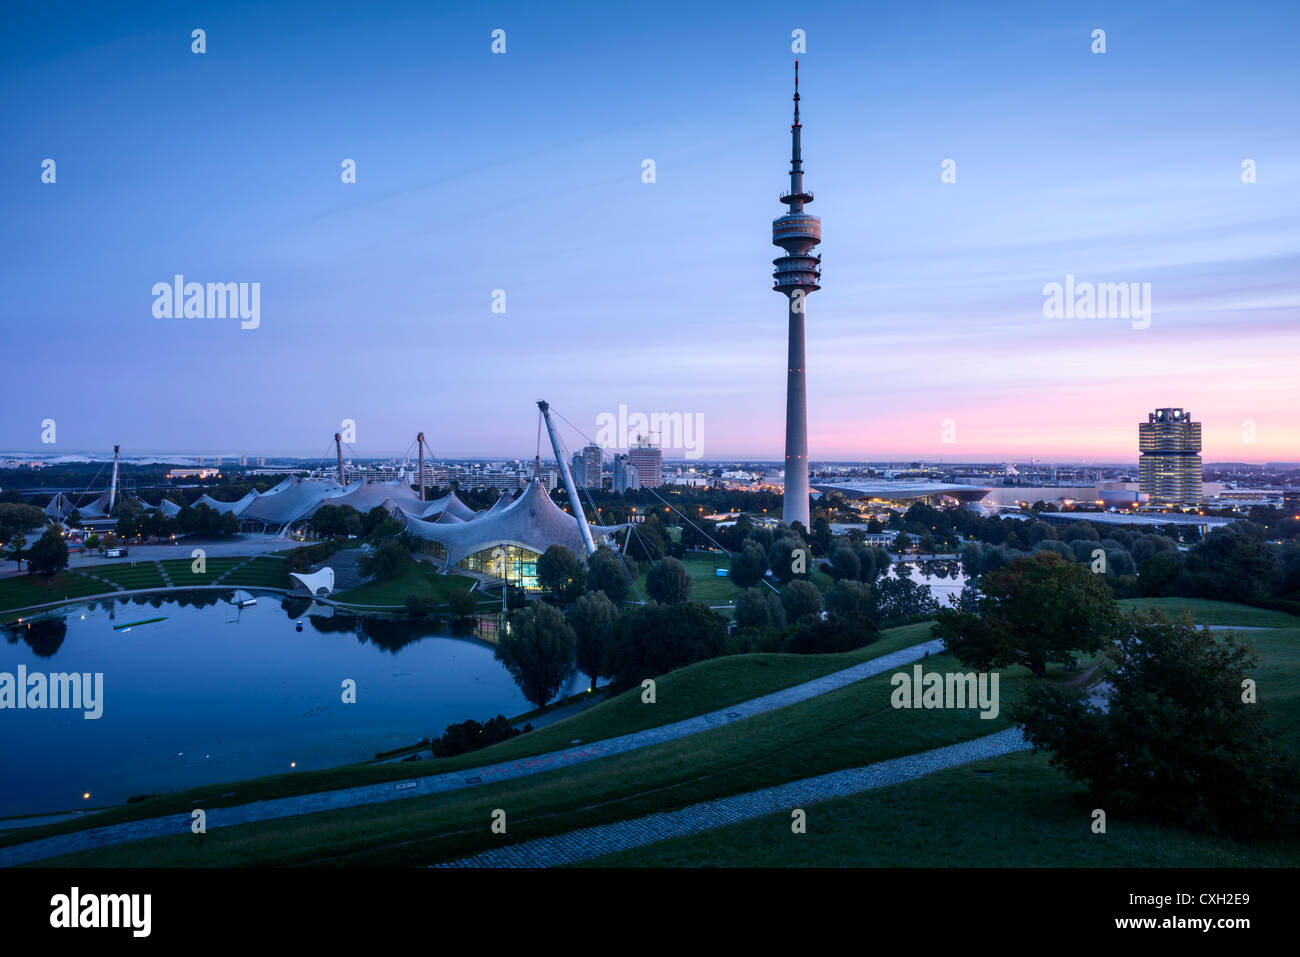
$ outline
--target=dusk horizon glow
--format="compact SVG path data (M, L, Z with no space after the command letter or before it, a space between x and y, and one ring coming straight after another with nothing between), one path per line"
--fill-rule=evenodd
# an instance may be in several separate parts
M256 456L327 447L342 419L356 421L358 455L401 455L421 429L440 458L531 458L539 397L592 436L598 416L620 408L698 416L704 424L703 460L781 460L786 305L771 289L770 225L789 161L791 28L809 33L801 68L804 169L823 225L824 282L807 320L809 460L1136 461L1138 424L1156 407L1181 406L1204 424L1204 462L1300 461L1295 380L1300 361L1300 183L1293 9L1264 6L1248 16L1202 3L1150 11L1114 4L1068 14L1024 4L996 17L956 3L922 11L735 7L681 19L633 10L561 18L528 8L321 12L241 6L196 15L169 7L18 12L0 47L11 77L0 102L10 144L0 160L6 352L47 358L13 365L0 415L0 446L49 452L110 448ZM180 274L196 282L260 282L260 326L241 330L238 320L155 318L151 288ZM1120 318L1044 318L1046 284L1150 283L1149 327ZM207 30L208 53L189 52L191 27ZM58 446L40 445L41 421L58 422ZM1089 32L1106 28L1108 52L1090 53ZM488 50L495 27L509 32L505 56ZM57 183L40 182L44 158L57 160ZM357 183L340 182L342 160L356 161ZM1241 182L1244 159L1255 161L1258 181ZM656 182L642 182L642 160L655 160ZM507 294L505 314L490 311L496 289ZM955 161L956 182L940 181L946 159Z

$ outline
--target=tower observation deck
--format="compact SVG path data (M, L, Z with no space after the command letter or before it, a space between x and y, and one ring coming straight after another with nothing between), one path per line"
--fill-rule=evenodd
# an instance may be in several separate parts
M788 525L798 521L808 530L810 505L808 467L805 344L806 295L819 289L821 256L810 251L821 242L821 219L804 211L805 205L813 201L813 194L804 188L801 152L801 129L799 107L798 64L795 60L794 120L791 127L792 149L789 189L780 196L780 202L789 205L789 212L773 221L773 244L784 249L785 255L774 259L773 289L787 296L789 321L786 425L785 437L783 521Z

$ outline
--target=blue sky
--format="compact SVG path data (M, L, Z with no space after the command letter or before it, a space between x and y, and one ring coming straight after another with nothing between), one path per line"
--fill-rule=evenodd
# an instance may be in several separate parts
M1134 459L1137 423L1151 407L1181 404L1204 423L1207 459L1300 460L1295 378L1300 354L1300 166L1295 4L1046 4L790 5L347 5L230 3L10 6L1 43L1 312L9 401L0 405L0 448L40 450L41 420L55 419L59 448L322 453L343 418L355 420L359 453L402 452L421 428L439 456L531 456L538 397L594 436L596 416L619 408L703 416L706 457L780 457L784 417L785 307L770 287L770 224L788 168L793 29L807 31L801 62L806 179L823 222L824 288L808 301L810 455L815 460L896 456ZM1044 319L1043 286L1070 274L1087 281L1151 283L1152 324L1137 330L1125 319ZM151 288L178 273L193 281L261 282L261 323L154 317ZM207 31L207 53L190 52L193 28ZM357 183L340 182L342 160L356 160ZM492 29L506 30L506 53L490 52ZM57 183L41 183L43 159L57 161ZM1256 161L1257 183L1241 183L1242 159ZM506 290L506 314L491 313L492 290ZM1106 30L1106 53L1090 52L1095 28ZM956 183L940 182L943 160L956 161ZM656 183L641 182L644 158L656 161Z

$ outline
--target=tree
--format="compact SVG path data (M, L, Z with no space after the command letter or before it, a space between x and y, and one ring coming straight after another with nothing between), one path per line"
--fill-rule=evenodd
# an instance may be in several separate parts
M413 593L406 596L405 605L408 616L414 618L424 618L433 612L436 603L431 596Z
M507 718L499 714L496 717L483 724L471 719L461 723L447 726L445 733L431 742L431 752L434 757L451 757L477 750L517 736L523 732L515 729ZM532 725L526 725L524 731L529 730Z
M652 512L645 521L632 526L628 534L632 537L626 551L638 561L654 562L668 555L665 542L667 537L666 530L656 514Z
M601 590L585 594L577 599L569 609L567 618L576 638L575 656L578 670L590 678L589 687L594 690L619 616L618 608Z
M628 571L620 557L606 546L600 546L595 553L589 556L587 564L587 586L590 591L601 591L616 605L620 606L626 603L631 593L631 582Z
M68 549L62 534L62 527L58 524L49 526L27 553L29 570L48 576L68 566Z
M887 574L893 562L893 558L887 550L881 547L872 546L866 549L859 555L862 568L860 580L870 582Z
M448 600L449 609L454 616L461 619L472 617L477 609L477 599L471 591L466 589L453 591Z
M862 564L857 554L850 544L844 543L836 547L831 556L831 576L840 580L857 580L862 570Z
M865 583L851 580L839 580L831 587L825 596L825 608L831 616L845 617L856 615L867 616L873 615L876 609L871 586Z
M688 601L693 587L693 580L681 561L675 558L669 557L654 564L646 575L646 586L650 599L665 604L678 604Z
M362 533L366 535L372 534L381 523L393 517L385 507L381 505L376 505L369 510L362 519Z
M767 588L750 587L736 601L734 613L737 626L741 628L784 628L786 624L785 610L778 595Z
M1074 561L1076 557L1074 550L1069 543L1060 540L1044 539L1035 544L1030 553L1037 555L1048 551L1059 555L1065 560Z
M24 551L27 541L26 537L21 532L11 532L8 538L8 542L9 548L5 556L18 563L19 571L21 571L21 564L26 551Z
M575 668L576 637L560 610L544 602L536 602L526 608L513 612L508 619L508 625L495 648L495 656L507 669L527 700L540 708L552 699L572 676Z
M27 532L42 527L46 524L46 517L41 509L26 504L5 502L0 504L0 542L8 542L15 534Z
M1045 676L1047 663L1073 661L1079 653L1095 653L1110 641L1119 625L1121 615L1102 577L1091 573L1086 566L1067 560L1052 552L1045 552L1015 559L1003 568L983 574L977 613L955 608L941 608L931 632L965 665L980 670L993 670L1016 664L1025 665L1038 677Z
M791 534L786 534L774 541L768 553L768 564L776 578L784 585L796 578L805 578L811 569L811 552L803 539Z
M613 690L623 690L693 662L715 657L722 652L726 636L727 621L725 617L696 601L676 605L649 604L631 609L620 617L610 645L606 666Z
M781 590L781 602L784 608L788 622L794 623L807 616L816 616L821 610L821 595L816 586L805 580L794 580L785 585Z
M814 518L810 542L820 556L826 557L830 555L833 542L833 531L828 520L823 517Z
M1100 536L1096 528L1089 521L1072 522L1064 531L1062 537L1067 543L1081 540L1098 541Z
M566 547L558 545L550 545L536 561L537 577L540 585L549 591L553 599L567 604L575 599L586 589L586 573L582 563L574 552Z
M363 556L358 563L359 568L363 575L384 578L393 574L408 559L408 552L398 540L389 539L382 543L370 553Z
M877 627L871 619L858 613L821 620L808 620L786 640L782 647L783 652L797 654L828 654L845 652L864 646L877 638Z
M743 542L739 553L733 555L729 575L730 579L739 587L747 589L757 584L765 577L768 565L766 553L759 543L748 539Z
M919 585L908 578L884 578L872 584L872 596L875 607L868 613L879 622L928 619L935 617L939 609L938 603L933 597L929 585Z
M1252 838L1300 832L1300 775L1294 762L1277 746L1263 704L1244 701L1243 685L1256 666L1253 652L1230 635L1197 628L1189 618L1176 623L1148 610L1127 618L1117 637L1108 700L1104 708L1096 706L1075 689L1041 684L1031 687L1010 712L1036 749L1051 751L1051 762L1071 779L1085 784L1097 805L1178 825Z

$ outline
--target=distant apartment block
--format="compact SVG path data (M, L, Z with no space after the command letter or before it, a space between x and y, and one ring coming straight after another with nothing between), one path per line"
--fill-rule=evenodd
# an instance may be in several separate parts
M583 449L584 468L583 473L584 477L583 483L586 487L600 489L602 485L603 451L599 445L590 444Z
M627 455L615 454L612 470L612 487L615 492L622 493L632 489L640 488L639 475L636 468L631 464Z
M1202 501L1201 423L1191 421L1190 411L1179 408L1161 408L1149 414L1147 423L1139 423L1139 487L1141 492L1148 494L1152 503L1160 503L1192 505Z
M651 444L648 438L642 436L628 451L629 464L637 471L640 487L651 488L663 485L662 470L662 452L660 448Z

